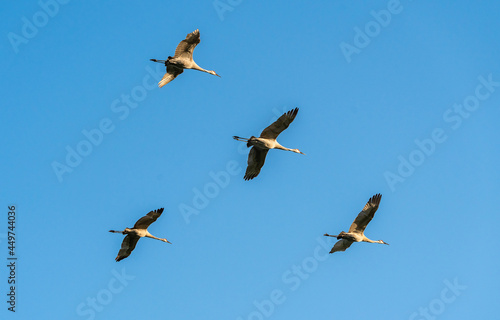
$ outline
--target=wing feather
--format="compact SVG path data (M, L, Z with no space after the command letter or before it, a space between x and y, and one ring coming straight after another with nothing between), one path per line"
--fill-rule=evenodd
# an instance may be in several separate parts
M276 139L280 133L286 129L295 118L297 114L299 109L295 108L285 113L272 124L263 130L260 136L262 138Z
M156 221L158 217L160 217L164 209L165 208L161 208L150 212L146 215L138 220L135 224L133 228L136 229L147 229L152 223Z
M372 196L366 204L363 209L358 215L350 227L349 232L363 233L365 229L368 224L372 219L379 206L382 195L377 193L376 195Z
M122 243L121 248L116 258L115 259L117 262L122 260L128 257L135 248L137 243L140 238L140 237L134 235L128 234L124 239Z
M344 251L348 248L350 247L353 242L353 241L345 239L340 239L342 240L337 241L329 253L333 253L339 251Z
M197 28L194 32L187 34L186 38L179 43L175 51L174 57L177 58L182 58L192 60L193 52L198 43L200 43L200 34L198 29Z
M259 174L262 167L264 165L266 156L268 152L268 150L262 150L255 147L252 147L249 153L248 160L248 164L244 178L244 180L250 180L254 178Z
M176 78L179 74L183 73L183 69L175 66L173 65L168 65L167 67L167 71L164 75L162 79L159 81L158 86L160 88L164 86Z

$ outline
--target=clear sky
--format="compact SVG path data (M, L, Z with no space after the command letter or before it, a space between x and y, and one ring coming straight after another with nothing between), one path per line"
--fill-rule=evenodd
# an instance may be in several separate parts
M238 0L122 2L44 0L3 3L0 25L2 59L0 133L2 141L0 179L2 212L0 222L0 319L202 319L206 320L313 319L486 319L497 313L500 261L498 226L500 88L500 3L481 1L440 2L432 1L258 1ZM306 156L272 149L259 176L251 181L243 181L248 149L231 137L257 135L278 116L295 107L301 108L295 120L279 138L281 145L302 150ZM197 28L202 38L193 55L198 65L221 74L221 78L189 69L162 89L155 87L165 68L148 60L172 56L178 43ZM378 192L384 197L365 235L391 245L355 243L345 252L327 254L336 239L321 236L346 231L367 200ZM143 215L162 206L166 211L148 230L155 236L168 238L173 244L142 238L131 256L117 264L114 260L124 236L107 232L130 227ZM16 314L9 311L7 220L9 204L16 206Z

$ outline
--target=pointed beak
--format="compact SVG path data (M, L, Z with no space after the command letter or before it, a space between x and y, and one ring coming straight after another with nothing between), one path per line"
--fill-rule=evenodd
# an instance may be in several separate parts
M388 243L384 242L383 241L384 244L389 245Z
M216 76L221 77L221 76L216 73L215 74Z
M304 153L299 151L300 154L305 155L307 154Z
M167 243L172 244L170 241L166 240Z

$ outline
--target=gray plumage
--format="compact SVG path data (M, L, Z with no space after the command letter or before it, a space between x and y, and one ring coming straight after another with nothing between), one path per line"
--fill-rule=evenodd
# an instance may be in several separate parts
M126 236L122 242L121 247L117 256L115 259L117 262L124 259L128 257L135 248L138 241L141 237L147 237L162 241L167 243L171 243L167 239L163 238L158 238L152 235L148 232L147 228L160 217L164 209L162 208L150 212L146 215L138 220L135 224L133 228L127 228L123 231L119 231L111 230L108 232L126 234Z
M351 225L347 233L343 231L338 235L334 235L324 234L324 236L336 237L339 241L334 245L330 252L331 253L339 251L344 251L351 246L352 242L363 242L387 244L382 240L371 240L364 235L364 231L369 222L373 219L374 215L378 208L380 203L381 198L381 194L376 194L370 198L362 210Z
M252 136L249 139L233 136L234 140L247 142L247 147L252 147L249 153L248 159L248 163L245 175L244 176L244 180L250 180L256 177L259 173L265 162L266 155L270 149L278 149L303 154L305 154L297 149L291 149L281 146L276 140L280 133L284 131L292 123L300 109L296 108L285 113L272 124L263 130L259 138Z
M150 59L151 61L165 64L166 68L166 72L165 74L158 84L160 88L173 80L186 69L192 69L201 71L221 77L212 70L207 70L200 67L193 61L193 51L200 41L200 34L198 28L193 32L188 34L185 39L178 44L173 57L170 56L165 60Z

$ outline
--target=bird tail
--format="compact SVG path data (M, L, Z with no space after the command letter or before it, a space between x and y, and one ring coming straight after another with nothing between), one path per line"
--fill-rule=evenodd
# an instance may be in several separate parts
M248 148L252 146L251 142L250 141L255 138L255 136L251 136L248 140L247 145Z

